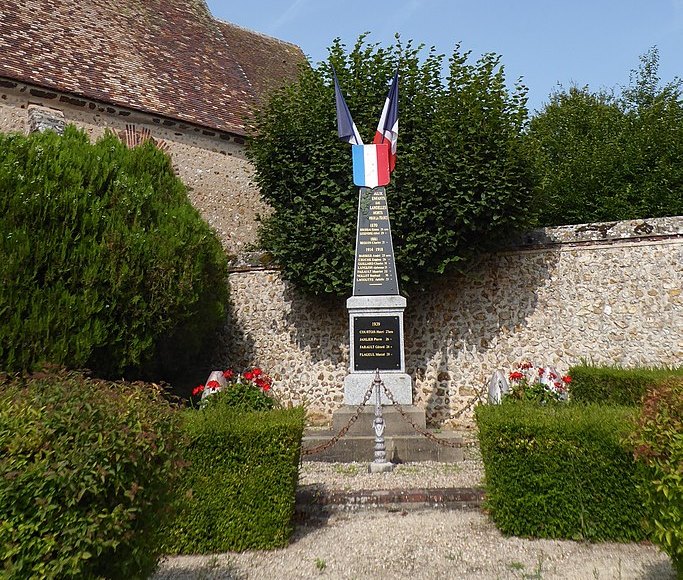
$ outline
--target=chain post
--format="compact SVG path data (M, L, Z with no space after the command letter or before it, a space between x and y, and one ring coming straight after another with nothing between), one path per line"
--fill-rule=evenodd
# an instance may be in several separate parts
M383 432L384 434L385 425L382 411L381 396L381 389L384 385L377 368L375 377L372 383L372 389L376 392L375 413L373 424L375 433L374 460L368 467L369 473L381 473L393 471L394 464L386 460L386 447Z
M372 395L373 391L377 393L377 385L381 386L392 404L396 408L403 419L410 424L416 432L438 445L449 447L458 448L469 445L459 442L455 442L440 438L416 425L397 401L381 379L378 369L376 375L364 396L363 400L357 408L354 414L340 431L328 441L317 446L301 450L301 456L312 455L326 450L338 442L348 431L358 418L360 414ZM458 415L474 404L480 397L476 395L464 409L461 409ZM379 412L382 419L382 436L384 430L384 423L382 409L380 403L379 408ZM375 444L377 453L377 432L375 430L376 436ZM375 414L377 419L377 404ZM382 444L384 444L384 438L382 437ZM372 466L375 462L369 464Z
M436 444L448 447L459 448L464 446L461 442L455 442L439 438L415 424L402 407L394 398L390 391L382 381L382 386L387 396L391 402L397 409L402 418L412 426L415 431Z

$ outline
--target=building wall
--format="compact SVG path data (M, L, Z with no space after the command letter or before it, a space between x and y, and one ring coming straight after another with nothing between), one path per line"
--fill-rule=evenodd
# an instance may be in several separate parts
M44 90L30 85L7 81L0 82L0 131L27 133L30 125L29 111L39 105L48 116L52 112L63 117L64 123L73 124L85 130L93 140L103 135L106 129L110 129L118 133L124 131L127 124L133 124L139 129L147 127L154 138L165 141L177 172L189 189L189 197L204 218L217 232L227 252L232 255L241 254L256 238L257 225L254 218L258 213L266 214L268 209L259 199L258 191L252 183L253 169L244 152L244 139L235 135L220 133L158 117Z
M427 408L430 422L458 427L472 426L472 407L486 396L488 380L495 370L509 371L519 362L529 359L538 365L552 365L563 373L583 359L599 364L636 365L683 365L683 217L662 219L548 229L535 232L514 249L483 257L467 274L451 276L427 293L409 297L405 317L406 371L414 378L414 403ZM230 274L233 309L216 362L216 368L260 365L275 377L277 394L294 404L304 402L311 414L323 421L343 402L343 380L349 364L348 320L343 300L315 302L303 297L274 270L247 269Z

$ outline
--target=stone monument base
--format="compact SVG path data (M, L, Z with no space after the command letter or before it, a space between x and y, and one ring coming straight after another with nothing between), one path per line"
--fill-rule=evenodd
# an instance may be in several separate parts
M439 445L420 434L401 416L396 407L387 406L382 408L385 424L384 436L388 462L395 463L428 461L451 462L463 461L464 442L461 436L454 432L441 432L435 434L438 438L447 440L451 445ZM372 462L374 458L374 407L365 406L359 417L344 436L334 445L322 452L304 456L305 461L358 462ZM356 412L357 406L344 406L333 412L332 430L309 429L303 436L303 448L310 448L328 441L342 429ZM402 409L413 423L425 430L426 418L425 410L409 404Z
M344 380L344 404L352 406L361 404L376 375L376 372L355 372L346 376ZM396 402L402 405L412 405L412 380L409 374L391 371L380 371L380 377L393 396ZM381 405L391 405L392 403L387 396L381 387ZM376 402L376 395L373 391L366 404L374 406Z

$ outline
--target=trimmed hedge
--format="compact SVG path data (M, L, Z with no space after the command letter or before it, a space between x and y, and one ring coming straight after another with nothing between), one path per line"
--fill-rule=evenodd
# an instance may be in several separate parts
M304 425L304 410L300 408L249 413L236 411L218 400L200 410L189 409L185 413L185 427L191 442L185 456L190 465L178 490L179 508L177 517L167 532L166 552L191 554L276 548L287 545L292 532L301 443Z
M89 369L102 377L173 378L209 348L213 330L219 327L227 310L227 259L215 234L191 204L181 181L176 177L170 158L150 143L129 149L111 132L92 145L87 135L70 125L61 137L50 131L29 136L0 134L0 319L0 369L10 372L29 370L44 362Z
M160 525L171 515L168 508L178 471L182 449L180 415L152 385L93 381L76 372L35 373L27 377L1 377L0 385L0 576L10 579L43 578L146 578L156 567L161 551Z
M683 367L672 369L642 368L600 367L588 365L577 365L569 369L569 374L572 378L571 389L572 401L582 403L594 403L610 405L627 405L639 406L644 395L648 388L672 376L683 376Z
M679 577L683 579L683 377L677 377L661 383L650 389L646 395L637 427L632 440L635 447L635 456L650 468L650 476L641 485L646 505L649 509L648 528L651 532L651 540L671 557Z
M636 413L634 408L568 405L538 406L526 402L506 405L476 407L476 418L486 477L486 504L493 520L503 533L515 536L596 540L633 541L645 539L646 535L642 523L645 514L642 495L636 490L645 469L635 463L630 447L623 442L632 430Z

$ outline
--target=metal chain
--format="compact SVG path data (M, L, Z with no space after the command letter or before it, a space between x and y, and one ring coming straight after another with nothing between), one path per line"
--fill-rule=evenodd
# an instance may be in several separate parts
M468 445L458 441L455 442L437 437L432 433L423 429L414 423L402 407L395 399L390 391L378 376L372 382L365 394L363 400L357 408L354 414L343 428L339 432L326 442L311 448L302 449L301 454L303 456L316 454L326 450L336 444L348 431L357 420L373 392L375 387L375 382L379 379L380 383L392 405L396 407L402 418L412 426L415 431L436 444L449 447L458 448ZM469 403L456 414L457 417L469 408L477 401L481 399L481 394L476 394Z
M460 417L463 413L471 408L476 403L484 399L485 393L483 392L479 392L475 394L467 404L456 412L451 414L450 418L453 419Z
M385 393L391 402L397 409L404 420L408 422L413 428L413 429L426 438L439 445L456 448L464 447L462 441L452 441L436 437L433 433L427 431L415 424L402 407L394 398L392 394L382 380L381 383Z
M316 454L326 450L334 445L345 435L361 414L373 391L376 383L373 381L365 394L363 400L359 405L354 414L340 431L328 441L317 446L301 450L301 456Z

